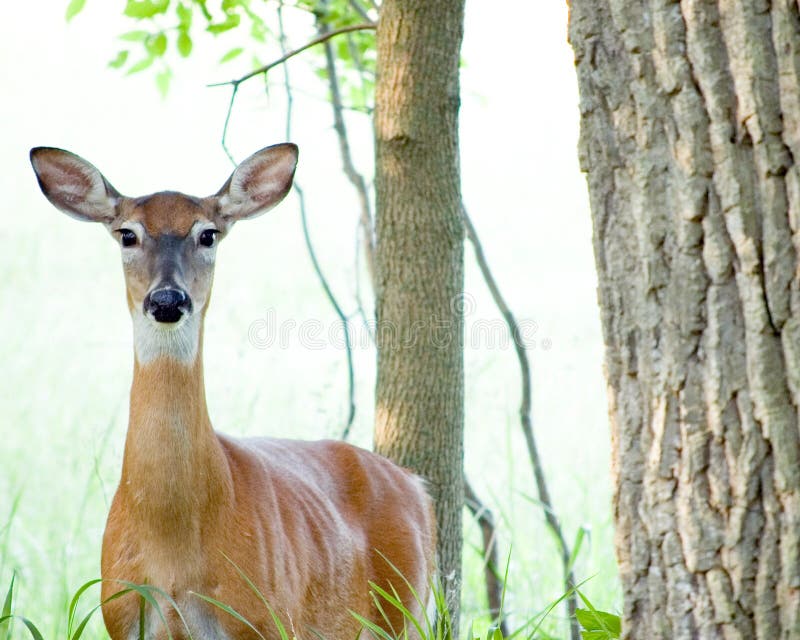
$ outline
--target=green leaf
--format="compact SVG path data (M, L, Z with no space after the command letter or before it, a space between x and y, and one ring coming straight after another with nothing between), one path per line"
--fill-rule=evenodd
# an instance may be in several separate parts
M241 54L245 50L241 47L237 47L230 50L225 54L222 57L219 62L220 64L225 63L232 60Z
M67 22L73 19L76 15L82 11L85 5L86 0L71 0L66 10L65 18Z
M264 43L266 40L266 35L268 32L266 25L261 21L253 21L251 27L250 34L252 39L256 40L258 42Z
M577 608L575 614L578 621L584 629L589 632L601 632L605 635L595 636L595 638L610 639L615 638L619 638L621 634L621 622L619 616L602 611Z
M206 20L210 22L213 19L211 14L208 10L206 4L206 0L192 0L194 4L200 6L202 12Z
M193 14L191 7L188 7L182 3L179 3L176 7L176 13L179 20L179 27L183 30L188 30L191 26Z
M124 65L128 58L129 51L125 50L122 50L118 52L117 56L108 63L108 66L112 68L119 69Z
M170 0L128 0L124 12L126 16L139 19L150 18L158 14L165 13L169 5Z
M191 38L187 31L181 30L179 33L177 40L177 48L179 52L182 57L188 57L191 53L193 47L193 43Z
M165 34L162 32L148 39L145 44L148 53L155 57L160 57L164 55L167 47L167 39Z
M241 18L240 14L233 13L228 15L224 22L211 24L207 27L207 31L215 35L235 28L240 24Z
M134 30L121 34L123 35L118 36L120 40L133 42L137 42L146 40L151 35L150 32L142 30Z
M165 98L168 93L172 76L172 72L169 68L165 68L165 69L157 73L155 77L156 84L159 91L162 97Z
M153 56L149 56L141 60L130 67L127 71L126 75L131 75L139 72L146 69L153 64L155 59Z

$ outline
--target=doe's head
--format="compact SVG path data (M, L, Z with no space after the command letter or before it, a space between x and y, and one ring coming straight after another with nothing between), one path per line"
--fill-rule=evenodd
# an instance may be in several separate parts
M283 199L291 187L299 150L294 144L286 143L263 148L242 162L216 194L199 198L175 192L161 192L141 197L122 196L91 163L68 151L46 147L31 149L31 161L42 191L49 201L64 213L81 220L102 223L119 242L126 283L128 304L135 323L147 323L165 331L181 326L189 319L202 317L206 309L211 289L217 244L235 222L254 217L269 210Z

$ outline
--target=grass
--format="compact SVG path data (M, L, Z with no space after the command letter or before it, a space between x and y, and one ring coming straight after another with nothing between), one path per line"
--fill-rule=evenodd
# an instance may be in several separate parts
M370 583L372 598L385 623L380 625L354 612L349 612L362 627L359 636L370 637L376 640L408 640L410 634L423 640L452 640L452 625L443 590L434 584L432 590L435 612L431 618L420 594L406 581L416 602L420 605L424 615L422 620L415 618L393 587L391 593L374 583ZM121 582L121 589L100 603L92 605L85 613L78 615L78 607L83 595L102 581L96 578L83 584L71 598L67 613L66 640L81 640L102 605L131 593L138 595L140 600L139 639L144 640L146 612L154 612L166 628L169 640L173 638L166 621L166 614L156 596L162 598L176 613L187 636L191 639L191 633L185 619L176 603L168 594L152 586ZM503 612L481 633L476 631L474 625L464 637L468 640L511 640L516 637L530 640L555 640L556 637L542 630L551 612L573 591L569 590L552 602L545 609L505 636L499 625ZM621 636L620 616L597 609L576 586L577 592L587 608L579 608L576 612L583 640L615 640ZM0 612L0 639L8 640L12 639L12 628L15 621L24 625L23 636L26 631L33 640L45 640L45 636L34 621L14 611L15 574L13 575ZM247 587L257 595L270 615L281 640L297 640L286 628L265 597L240 567L234 565ZM240 613L225 603L196 592L196 596L247 626L262 640L266 640L265 635ZM393 629L388 612L389 608L402 612L404 622L403 629ZM92 630L96 637L107 637L102 630ZM320 640L326 640L322 633L314 632ZM404 579L398 570L392 567Z

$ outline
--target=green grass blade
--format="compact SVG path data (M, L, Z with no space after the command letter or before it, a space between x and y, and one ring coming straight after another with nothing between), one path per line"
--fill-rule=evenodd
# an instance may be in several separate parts
M91 609L84 617L79 624L75 631L68 635L69 640L79 640L83 633L87 624L99 608L100 608L105 604L127 594L133 591L130 589L124 589L113 594Z
M146 614L146 608L144 599L140 598L139 603L139 640L145 640Z
M370 588L376 592L385 600L395 608L402 613L403 617L410 622L414 626L421 637L425 637L425 634L419 621L413 615L410 611L402 602L393 586L392 587L393 594L390 594L385 590L375 583L369 582ZM409 584L409 588L413 591L413 587ZM396 632L393 628L392 630L396 636ZM376 599L376 605L380 606Z
M6 617L10 615L12 607L13 599L13 590L16 576L16 572L13 572L9 588L4 601L2 612L0 612L0 616Z
M396 640L388 632L378 625L355 612L351 611L350 612L363 627L370 631L376 636L382 640Z
M5 636L6 640L10 640L11 634L11 613L13 602L13 592L16 576L16 572L13 572L9 588L5 598L2 610L0 615L4 621L0 621L0 636Z
M190 630L186 621L175 600L167 593L160 588L149 585L139 585L128 581L120 580L114 580L118 583L137 593L149 604L156 610L167 632L168 639L173 640L172 635L162 609L160 605L153 595L154 593L162 597L172 608L177 614L190 640L192 638Z
M281 640L290 640L284 625L274 610L260 591L245 572L229 557L223 551L222 556L230 563L252 591L256 594L262 602L269 613L279 633Z
M20 505L23 491L20 489L13 499L11 509L5 523L0 530L0 535L2 536L2 540L0 543L0 575L2 574L5 567L5 561L9 540L10 533L12 525Z
M574 592L578 592L578 588L583 585L591 579L591 576L563 593L563 594L549 605L541 616L538 622L528 637L533 638L540 628L544 621L551 612L557 606L567 598ZM526 624L508 637L512 638L524 629Z
M266 640L259 630L249 621L240 614L234 609L228 605L208 596L195 592L190 591L190 593L215 606L224 611L253 630L262 640Z
M240 568L236 562L235 562L223 552L222 555L228 561L247 584L248 586L257 596L267 608L272 609L261 592L244 571Z
M504 613L503 615L504 610L505 600L510 564L510 560L512 548L509 547L503 578L503 584L501 592L501 600L499 610L496 617L495 622L498 627L503 619Z
M24 617L20 616L16 616L28 629L33 639L34 640L44 640L42 635L36 626L28 619Z
M566 570L566 573L571 572L577 559L584 539L589 532L588 528L584 526L580 526L576 534L575 540L573 544L571 553Z
M42 635L34 624L28 619L22 616L14 615L4 615L0 617L0 625L8 624L11 620L16 619L21 621L28 628L30 633L34 640L44 640Z
M71 599L68 611L67 638L73 638L73 628L77 605L80 598L85 591L96 584L102 582L102 579L95 579L86 582L76 591L72 599Z
M408 588L414 599L420 606L421 611L423 611L424 619L428 633L427 637L420 624L405 606L397 606L403 613L404 617L411 621L422 638L433 636L433 628L427 614L427 607L414 587L398 568L382 553L376 549L375 551L404 582ZM398 604L402 604L393 586L392 588ZM372 587L374 583L370 583Z
M392 636L396 638L397 637L397 633L390 621L389 618L375 593L370 593L373 600L373 603L376 608L391 632Z

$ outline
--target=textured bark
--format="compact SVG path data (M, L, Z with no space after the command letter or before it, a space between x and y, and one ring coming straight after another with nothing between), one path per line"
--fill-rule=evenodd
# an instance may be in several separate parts
M795 1L685 0L681 2L618 0L572 0L570 24L581 94L581 160L590 188L612 431L616 546L624 592L624 636L628 638L800 638L800 451L798 431L800 396L800 290L797 267L800 244L800 174L793 158L800 152L799 56L800 19Z
M457 621L460 590L463 440L463 322L460 298L463 288L463 228L460 216L460 182L458 156L459 56L463 26L464 0L384 0L377 32L377 75L375 123L376 153L376 286L378 364L376 398L376 450L427 478L434 499L438 526L438 563L455 625Z

